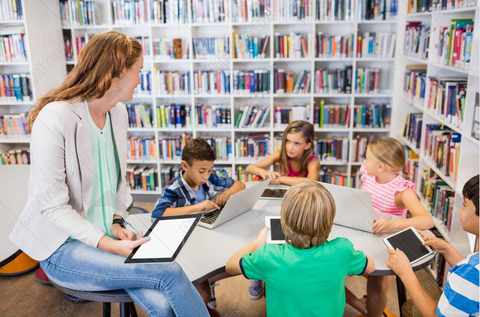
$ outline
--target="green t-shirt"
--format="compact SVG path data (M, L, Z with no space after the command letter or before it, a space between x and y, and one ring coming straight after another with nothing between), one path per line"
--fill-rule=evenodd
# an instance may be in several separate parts
M368 261L364 253L353 248L353 244L347 238L337 238L316 247L307 249L298 249L289 244L278 245L267 244L253 253L244 255L240 262L241 269L246 278L250 279L263 280L266 286L267 316L333 316L343 316L345 304L345 280L348 275L359 275L364 273Z

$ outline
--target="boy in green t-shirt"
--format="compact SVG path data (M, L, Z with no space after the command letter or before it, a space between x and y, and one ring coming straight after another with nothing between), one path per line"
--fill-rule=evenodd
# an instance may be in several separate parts
M268 227L262 230L255 241L239 251L227 261L226 271L234 276L241 273L248 279L264 280L266 287L268 316L312 316L320 314L324 316L343 316L345 304L345 278L349 275L359 275L373 272L375 268L374 261L362 252L354 249L352 244L347 238L338 238L328 241L335 215L335 203L331 194L318 182L306 180L291 187L286 193L281 206L281 221L287 243L281 245L265 244Z

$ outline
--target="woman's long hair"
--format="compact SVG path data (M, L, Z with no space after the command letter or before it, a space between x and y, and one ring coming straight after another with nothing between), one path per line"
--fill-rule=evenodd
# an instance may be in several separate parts
M124 70L129 69L142 54L142 46L137 40L117 31L107 31L94 36L80 52L77 65L72 70L60 86L50 91L38 100L32 108L28 117L27 127L31 133L34 122L39 113L46 104L56 101L67 101L91 99L97 99L102 98L111 86L114 78L119 78Z
M286 140L288 134L301 132L300 133L307 143L311 143L311 147L304 152L300 160L301 164L301 176L304 177L307 172L308 159L313 155L315 155L314 140L314 130L313 125L305 121L298 120L290 123L284 131L283 136L281 147L279 162L278 161L280 174L285 175L289 174L290 170L286 148Z

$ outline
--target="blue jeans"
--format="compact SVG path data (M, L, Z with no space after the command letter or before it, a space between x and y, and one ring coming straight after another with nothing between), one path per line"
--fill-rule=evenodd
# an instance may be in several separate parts
M137 304L150 316L209 316L203 300L182 269L176 262L153 264L124 264L125 257L88 246L80 241L75 240L61 246L48 258L40 263L42 268L50 279L56 284L70 289L82 291L98 291L116 289L124 289Z

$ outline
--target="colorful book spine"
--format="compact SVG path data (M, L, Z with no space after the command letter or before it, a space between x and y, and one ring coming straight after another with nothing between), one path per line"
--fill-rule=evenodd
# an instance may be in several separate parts
M27 128L27 119L28 113L21 113L17 114L6 114L0 115L0 139L22 139L29 138L30 134Z
M136 137L130 136L127 141L127 160L149 161L157 159L157 153L155 145L155 137L151 136L152 137Z
M88 25L97 25L98 13L96 9L95 1L71 0L66 1L60 1L60 8L62 27L72 27Z
M348 158L349 142L348 138L333 138L331 139L315 139L315 144L316 156L320 158L321 163L338 162L348 163Z
M282 35L279 33L275 33L275 41L274 45L275 51L275 56L277 59L282 58L282 59L295 58L304 58L313 57L313 51L312 51L314 39L311 33L304 35L300 33L296 33L292 32L288 35Z
M379 93L379 86L381 75L380 69L376 68L375 69L371 68L357 68L356 71L356 86L355 84L356 90L354 91L358 94L370 94L374 93L375 94Z
M158 144L159 152L159 159L167 161L180 161L181 159L182 150L186 144L193 136L184 132L181 136L159 136L159 146Z
M268 23L274 19L273 13L271 10L272 0L257 0L253 1L249 0L231 0L232 4L232 12L233 22L254 22L259 24L260 27L263 24Z
M150 59L152 55L152 51L150 45L150 39L149 37L135 36L135 38L142 46L142 48L144 60L146 59Z
M140 74L141 82L137 88L136 87L135 93L141 95L151 95L152 93L152 75L151 71L141 71Z
M243 182L258 181L260 181L260 177L257 175L250 174L246 172L246 165L237 165L235 172L235 173L233 176L235 180Z
M319 104L314 107L314 124L321 128L343 128L348 129L350 122L350 106L345 104L329 104L325 105L324 99L319 100Z
M231 94L230 83L230 71L226 70L209 71L205 70L199 70L193 72L193 85L194 93L198 95L205 94Z
M404 74L403 87L403 91L406 98L411 101L423 105L424 103L427 83L426 70L426 65L415 65L414 69L407 69ZM413 66L410 67L413 68Z
M23 9L22 0L0 0L0 21L2 21L23 20Z
M381 20L395 20L398 14L398 0L384 0L378 1L360 0L356 6L357 20L361 21L374 20L378 21Z
M167 1L163 0L150 0L150 20L155 24L171 24L188 23L188 7L190 1L186 0Z
M193 109L190 105L178 104L166 104L164 105L157 105L156 109L156 113L157 127L159 128L178 129L185 128L189 129L193 127Z
M206 129L207 128L211 128L230 129L232 122L232 118L230 105L211 105L196 104L195 107L195 116L196 128Z
M407 178L411 181L416 183L418 174L419 174L419 155L415 153L415 151L411 149L410 148L409 146L405 145L404 146L406 160L406 164L405 169L407 173Z
M273 19L277 21L293 21L302 20L307 21L314 20L315 16L314 7L314 0L289 0L287 1L270 1L270 11L273 16Z
M27 148L16 148L6 151L0 153L0 165L29 165L30 163L30 150Z
M402 136L407 139L413 147L414 151L420 149L420 145L423 127L422 128L423 122L423 113L409 113L406 117Z
M234 94L248 95L269 94L270 92L270 71L268 70L258 69L260 70L233 70L233 88Z
M26 62L28 59L28 55L26 49L24 29L23 27L13 27L11 28L5 28L5 29L0 36L0 62Z
M154 72L155 74L155 89L157 94L161 96L164 95L179 95L183 94L186 95L190 94L191 90L190 77L190 72L182 73L175 71L170 71L162 70L155 68Z
M338 171L334 171L330 169L325 166L322 166L322 168L319 174L319 181L326 183L353 188L354 188L358 187L356 185L357 183L354 176L352 176L349 178L347 173L340 172Z
M352 34L346 36L336 35L326 35L322 32L318 32L314 40L314 45L315 57L322 58L352 58L354 54L354 35Z
M350 21L354 20L354 12L355 1L347 0L316 0L316 9L315 16L317 21Z
M407 22L405 35L405 39L404 52L407 57L418 58L418 59L427 60L429 51L428 47L430 42L430 33L431 35L430 25L426 25L420 22L413 22L409 21L411 22Z
M354 113L353 122L355 128L389 128L391 123L391 118L392 108L390 104L373 104L369 105L354 105Z
M310 72L306 70L301 70L295 79L293 73L285 73L284 69L278 69L274 68L274 94L280 95L283 94L307 94L311 92L311 84L313 80Z
M393 58L394 56L396 37L396 33L382 32L365 32L361 33L359 32L357 39L357 58Z
M214 136L216 137L210 137L206 136L204 137L203 137L212 147L216 155L216 160L223 161L227 161L231 160L232 156L232 143L230 138L224 137Z
M158 169L156 167L148 166L131 165L127 165L126 174L126 182L128 187L133 190L148 191L159 191L158 173Z
M135 25L144 24L148 23L147 2L146 0L112 0L112 12L115 25Z
M230 12L230 0L191 0L187 2L191 4L191 19L192 23L216 23L229 22Z
M160 60L179 59L183 59L182 50L182 39L177 38L175 39L153 39L153 50L154 58Z
M361 135L357 133L350 143L350 149L349 153L350 157L350 162L362 162L365 160L366 150L369 143L373 141L376 137L372 135L368 137L364 136L359 136Z
M251 105L242 106L238 109L235 120L234 125L235 128L261 128L267 125L269 126L268 120L270 113L270 106L263 106L255 105L251 104Z
M315 73L315 94L337 94L341 93L350 94L352 90L352 75L353 70L352 66L348 66L344 69L327 70L325 69L317 69Z
M80 36L76 36L78 37L75 37L75 44L77 52L78 55L84 47L85 47L87 42L85 37ZM72 57L73 59L73 56Z
M65 53L66 61L73 61L74 59L74 55L72 42L70 38L66 36L64 36Z
M150 104L126 104L127 114L128 114L129 126L131 128L154 128L154 112Z
M271 144L271 140L269 134L257 133L258 134L243 135L245 136L239 135L235 140L235 152L236 158L254 158L259 159L267 157L272 152L270 152L272 148Z
M264 58L267 56L269 47L268 45L270 37L271 36L265 35L261 37L255 36L251 36L247 33L240 34L235 34L235 31L233 29L232 33L233 49L232 53L234 58L239 59L249 59Z
M299 104L291 106L280 106L274 105L274 128L286 128L291 122L299 120L308 121L310 120L309 115L311 108L309 104Z
M226 35L222 38L193 38L193 57L196 59L217 59L225 55L230 55L230 40L229 35Z
M31 102L33 98L32 93L31 86L32 82L30 74L5 74L0 76L0 102L11 102L13 103L18 101Z

